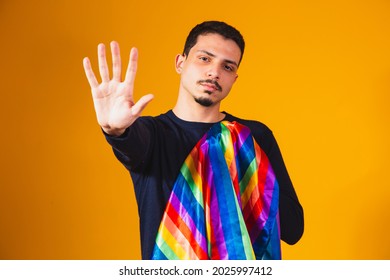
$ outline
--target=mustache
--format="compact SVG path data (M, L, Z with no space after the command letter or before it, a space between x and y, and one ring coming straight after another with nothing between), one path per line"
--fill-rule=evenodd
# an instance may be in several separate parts
M204 80L199 80L198 83L199 84L207 83L212 84L216 87L218 91L222 91L222 88L217 81L211 79L208 79Z

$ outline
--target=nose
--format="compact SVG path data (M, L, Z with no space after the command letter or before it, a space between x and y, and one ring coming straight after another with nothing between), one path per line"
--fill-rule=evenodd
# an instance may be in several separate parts
M211 65L209 69L207 70L207 74L208 78L218 80L220 75L219 68L219 67L215 65Z

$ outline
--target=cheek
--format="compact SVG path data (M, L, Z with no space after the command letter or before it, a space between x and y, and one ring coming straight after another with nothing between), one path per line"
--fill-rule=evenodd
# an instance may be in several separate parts
M196 79L198 76L200 72L198 68L194 67L191 64L190 66L184 67L181 74L185 76L187 80Z
M229 77L224 81L226 81L225 84L226 89L228 90L228 89L230 90L234 84L236 80L235 76L233 79L233 77Z

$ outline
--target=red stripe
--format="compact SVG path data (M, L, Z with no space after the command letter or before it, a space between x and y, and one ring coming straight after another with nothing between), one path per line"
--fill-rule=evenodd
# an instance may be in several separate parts
M186 238L193 249L198 258L201 259L207 258L207 254L200 246L194 238L194 237L191 232L191 231L186 224L179 215L174 208L170 202L167 206L166 212L178 229L184 236Z
M246 209L244 210L249 211L250 211L250 213L245 219L245 223L247 227L248 233L251 233L252 229L253 231L254 226L257 226L256 223L263 209L263 206L262 201L260 196L259 198L253 205L250 210Z
M217 243L217 245L213 245L216 244L216 240L214 232L212 225L211 226L210 224L211 236L211 255L210 259L215 260L220 260L221 258L219 251L219 247ZM211 225L212 221L210 221L210 223Z

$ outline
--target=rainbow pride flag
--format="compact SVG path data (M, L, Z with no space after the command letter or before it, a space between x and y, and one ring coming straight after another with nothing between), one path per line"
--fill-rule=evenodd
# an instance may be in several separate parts
M254 140L248 128L236 122L224 121L212 126L196 145L186 159L175 183L158 231L152 259L159 260L198 260L213 259L217 260L226 259L236 260L271 259L281 259L280 240L280 232L278 212L279 200L279 187L270 163L266 155Z

